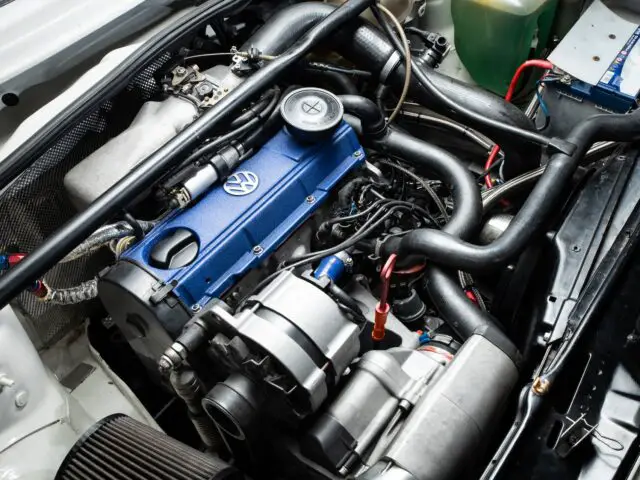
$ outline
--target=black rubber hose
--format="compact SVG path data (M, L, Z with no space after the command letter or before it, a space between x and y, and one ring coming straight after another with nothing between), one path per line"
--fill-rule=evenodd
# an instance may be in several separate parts
M92 112L100 102L105 101L128 85L142 69L157 58L160 53L170 49L183 38L192 34L194 30L205 25L213 19L230 15L245 7L251 1L247 0L209 0L153 36L121 63L103 77L89 90L72 103L62 112L52 119L8 156L0 162L0 189L4 188L30 166L62 135Z
M441 148L418 139L408 134L390 127L382 139L373 140L372 147L376 150L401 159L415 166L421 170L429 171L446 184L450 189L455 207L449 221L443 231L449 231L463 238L470 238L476 231L482 221L482 206L480 192L474 178L466 167L464 163L452 154Z
M500 120L495 120L484 111L480 111L465 104L466 102L443 92L436 83L432 80L431 76L434 71L424 66L412 58L412 70L420 85L442 109L449 110L449 114L458 115L467 123L480 125L485 129L493 130L495 134L508 134L515 137L521 141L525 141L535 145L548 146L551 140L547 137L536 132L535 128L531 130L520 128ZM374 15L385 31L396 52L404 59L404 48L394 33L391 26L385 17L380 12L376 5L371 8ZM510 105L503 98L497 97L505 105ZM526 116L522 111L520 115Z
M280 106L289 93L299 88L299 85L290 85L279 98L279 102L265 121L257 128L241 141L241 143L245 151L249 151L260 147L281 129L284 123L280 113Z
M387 130L384 114L372 100L358 95L341 95L339 98L344 107L345 111L357 117L361 122L362 134L366 142L384 136Z
M422 170L428 170L449 187L453 198L454 212L443 230L464 238L470 238L477 230L482 220L482 199L476 182L462 160L445 150L385 124L383 114L374 102L368 98L352 95L341 95L339 98L346 112L359 118L363 144L393 157L398 157ZM389 244L402 241L398 238L394 238Z
M270 89L252 106L232 121L229 125L229 129L235 129L245 124L251 120L259 116L268 109L272 100L278 93L275 89Z
M480 192L474 178L461 160L449 152L406 133L385 125L383 114L372 100L359 96L339 96L346 112L358 117L360 121L364 144L378 151L403 160L422 170L428 170L449 187L454 201L455 209L445 229L463 238L469 238L475 233L482 220L482 205Z
M238 127L220 136L208 143L200 147L189 155L182 163L188 165L205 155L216 151L231 142L238 139L256 128L263 120L271 115L278 104L280 97L279 93L280 89L277 87L271 90L272 94L267 105L260 110L254 112L254 117Z
M13 269L0 278L0 305L4 306L35 280L41 277L84 239L137 198L140 194L153 186L172 167L179 162L184 151L192 148L203 140L209 132L225 122L252 97L274 84L286 70L292 67L317 45L354 19L371 5L374 0L349 0L298 40L285 52L259 70L230 92L172 139L143 161L95 201L85 210L77 215L51 235L36 249Z
M388 128L373 137L364 137L364 143L376 149L401 158L419 168L431 171L451 189L454 200L454 210L449 222L442 228L447 233L464 238L471 238L479 226L482 218L482 206L480 193L473 177L462 161L446 151L402 132ZM508 355L517 363L519 356L517 349L499 328L491 316L479 309L467 299L455 278L456 272L446 272L434 265L430 265L426 273L427 288L433 302L440 314L463 340L474 334L480 334L485 336ZM380 125L381 113L372 101L361 97L340 96L347 112L359 117L362 131L375 129L367 125Z
M411 83L411 96L431 109L468 125L498 142L510 161L506 174L508 177L539 166L540 148L521 141L521 135L533 136L541 143L548 144L548 139L536 133L533 122L516 106L506 102L500 97L482 89L454 80L414 61L418 76L427 74L429 82L425 86L414 78ZM400 54L378 29L360 19L344 27L332 40L333 48L356 65L369 71L383 83L388 83L397 92L401 91L404 81L405 73ZM242 46L243 51L252 46L267 54L276 55L292 41L296 34L309 28L333 10L335 6L318 2L306 2L285 8L277 13ZM451 109L451 101L462 108Z
M305 70L304 74L312 79L314 78L323 79L339 92L338 93L344 94L357 95L358 93L358 89L352 80L346 74L327 70Z
M469 238L478 230L482 217L482 207L480 193L472 175L461 161L446 151L391 128L385 138L374 142L376 148L398 156L419 167L429 169L447 184L451 190L454 201L454 209L449 221L443 228L444 232L457 237ZM492 317L470 302L456 280L456 272L447 272L434 265L430 265L425 276L427 290L434 305L440 314L461 338L465 340L474 334L484 335L517 363L519 356L517 349L496 324Z
M301 36L335 9L335 6L328 5L318 2L303 2L281 9L268 19L266 24L256 32L240 47L239 51L247 51L251 48L255 48L265 55L280 55Z
M534 234L538 232L553 210L560 204L568 184L580 161L592 143L603 140L618 141L630 141L640 138L640 110L630 114L616 115L612 114L596 115L584 120L575 127L567 140L577 147L572 156L561 153L553 155L533 190L522 207L501 236L493 242L485 246L477 246L455 237L447 232L428 229L419 229L408 234L399 241L394 239L390 244L395 244L395 249L402 254L422 254L444 266L472 272L483 271L500 266L520 253L526 246ZM386 245L382 248L386 253L390 252Z

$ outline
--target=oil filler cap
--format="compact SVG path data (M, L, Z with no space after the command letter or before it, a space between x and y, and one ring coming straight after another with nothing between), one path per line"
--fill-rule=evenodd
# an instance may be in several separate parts
M289 93L281 103L280 112L289 133L301 141L313 143L329 138L333 132L342 120L344 112L343 106L339 99L329 91L317 88L302 88Z
M187 229L180 228L173 231L156 243L153 247L150 253L149 264L153 267L160 269L172 269L181 268L190 264L197 258L199 251L198 239L194 233Z

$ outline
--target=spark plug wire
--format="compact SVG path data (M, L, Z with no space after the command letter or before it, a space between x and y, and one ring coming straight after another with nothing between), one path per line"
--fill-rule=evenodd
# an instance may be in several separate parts
M397 254L391 254L387 260L381 271L380 276L382 283L380 297L379 301L375 308L374 324L371 336L374 342L374 345L378 345L385 338L385 325L390 310L390 306L388 300L389 291L390 291L391 278L397 258Z

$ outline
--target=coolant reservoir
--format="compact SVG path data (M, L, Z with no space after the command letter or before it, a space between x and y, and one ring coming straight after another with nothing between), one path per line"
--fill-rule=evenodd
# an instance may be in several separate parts
M455 29L455 46L460 58L474 80L480 85L501 95L506 93L511 79L518 66L530 57L538 57L548 42L558 0L452 0L452 13Z

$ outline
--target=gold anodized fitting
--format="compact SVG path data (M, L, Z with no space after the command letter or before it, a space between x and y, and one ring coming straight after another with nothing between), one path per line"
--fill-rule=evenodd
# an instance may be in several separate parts
M542 377L537 377L534 381L532 385L532 389L533 393L539 396L547 395L550 385L549 380L541 378Z

